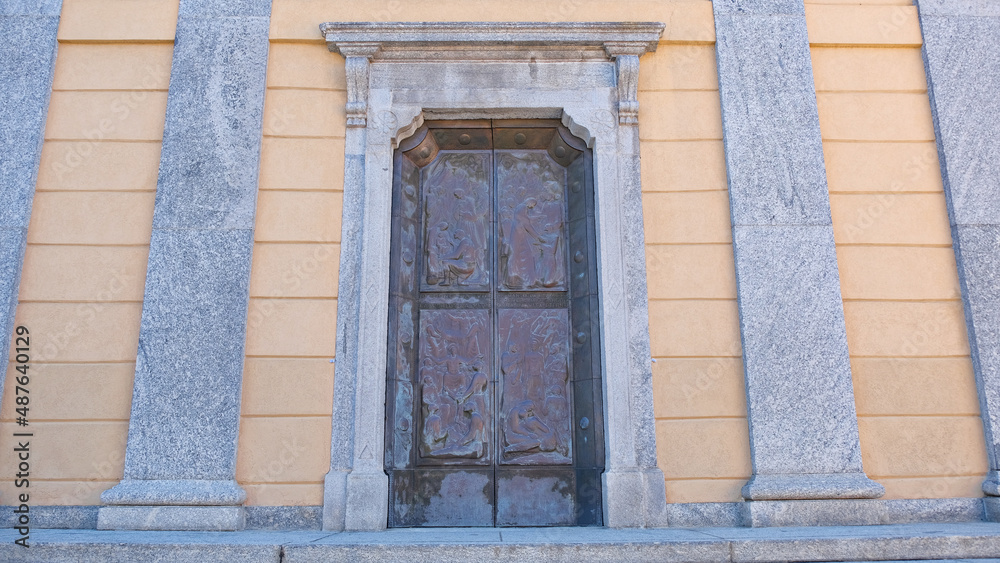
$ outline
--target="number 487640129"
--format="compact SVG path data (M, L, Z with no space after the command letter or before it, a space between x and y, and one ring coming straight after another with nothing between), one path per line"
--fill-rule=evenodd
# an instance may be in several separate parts
M28 413L30 400L28 386L30 379L28 374L30 357L30 343L29 330L23 326L18 326L15 330L15 370L20 373L15 376L16 387L15 392L15 399L17 422L20 426L28 426Z

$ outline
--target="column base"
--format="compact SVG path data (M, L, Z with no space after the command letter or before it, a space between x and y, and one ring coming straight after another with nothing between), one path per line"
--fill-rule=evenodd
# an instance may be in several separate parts
M992 497L986 497L982 499L984 510L984 520L991 522L1000 522L1000 498Z
M379 531L387 528L389 491L388 484L388 476L382 471L367 473L352 471L346 478L346 506L344 524L346 531Z
M619 471L606 471L602 476L604 511L604 525L610 528L629 528L664 527L668 525L665 492L665 485L662 472L657 468L638 469Z
M324 491L322 529L326 531L345 531L345 517L347 501L347 478L350 473L350 469L331 469L324 478Z
M126 479L102 494L101 499L105 505L98 511L98 530L239 530L245 528L245 514L242 505L246 498L246 492L233 480L150 480Z
M101 494L102 503L110 505L153 505L232 506L241 505L246 499L246 492L233 480L165 480L125 479L115 486Z
M245 509L241 506L104 506L99 509L97 529L102 530L187 531L236 531L244 529L246 522Z
M994 470L990 470L987 475L986 479L982 485L982 489L986 495L997 497L1000 496L1000 471Z
M867 525L883 524L884 507L882 501L859 499L826 499L824 500L766 500L749 501L741 504L740 509L741 524L746 527L826 526Z
M831 474L796 474L754 475L742 489L742 496L748 500L809 500L832 499L868 499L881 497L885 492L883 486L869 479L862 473L835 473Z

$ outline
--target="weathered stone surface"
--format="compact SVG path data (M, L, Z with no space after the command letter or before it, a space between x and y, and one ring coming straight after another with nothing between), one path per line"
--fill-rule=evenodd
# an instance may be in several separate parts
M154 230L151 241L125 467L125 479L162 479L229 480L234 475L247 309L249 298L250 255L253 242L253 231L177 230Z
M749 500L790 500L813 499L870 499L880 497L884 492L884 487L868 478L861 472L810 474L754 474L742 490L743 497Z
M199 530L214 531L229 531L240 530L245 527L245 515L243 506L105 506L98 512L98 530L142 530L187 531Z
M7 16L59 16L61 11L62 0L3 0L0 4L0 17ZM12 43L12 45L17 45L17 43Z
M713 4L713 10L717 17L722 14L774 15L804 15L804 3L800 0L715 0Z
M99 506L30 506L31 529L96 529ZM17 526L17 515L13 511L16 506L2 506L0 510L0 528L12 528Z
M123 482L101 495L104 503L116 505L102 508L98 525L104 529L240 529L245 523L243 490L234 482L249 294L249 282L261 140L270 3L258 0L223 2L211 0L182 0L177 28L156 197Z
M16 536L14 530L1 530L0 535L4 541L0 546L0 560L12 563L129 563L139 561L154 563L230 563L237 561L244 563L276 563L280 561L281 545L271 537L262 537L259 532L244 535L211 533L171 532L48 530L42 531L32 530L29 542L31 547L26 549L12 543ZM286 541L307 542L317 536L291 532L283 537Z
M392 22L328 22L320 25L320 30L334 49L339 49L340 43L387 43L391 40L390 49L393 45L405 47L423 46L429 43L463 43L485 45L534 44L584 46L600 46L609 42L625 42L643 45L650 51L654 51L663 27L662 23L646 22ZM482 59L473 49L463 49L471 59Z
M980 396L980 402L992 472L984 484L984 490L990 495L1000 495L1000 484L995 473L1000 464L1000 225L958 225L953 228L953 242L958 263L972 358Z
M982 499L984 510L984 520L994 522L1000 522L1000 498L992 497L987 497Z
M995 134L1000 125L1000 105L995 94L1000 83L1000 28L1000 17L965 17L925 16L922 10L921 25L925 41L924 53L937 141L952 225L1000 224L1000 141Z
M800 0L749 2L738 0L713 0L717 40L716 44L744 360L754 478L742 489L745 498L756 500L775 499L868 498L880 496L884 489L863 476L845 327L804 8Z
M6 354L12 340L14 318L18 301L18 291L26 242L26 228L21 227L7 228L0 227L0 327L3 331L3 340L2 349ZM0 369L0 377L5 373L8 362L5 361ZM3 383L0 379L0 395L3 390Z
M864 500L868 513L875 509L879 516L878 524L950 523L989 520L985 513L988 505L995 512L1000 509L998 498L972 498ZM668 504L665 511L668 524L671 528L721 527L736 527L744 524L744 511L749 502L727 503L680 503ZM272 531L318 530L322 523L322 506L249 506L244 508L246 516L246 529ZM97 529L98 506L31 506L32 529ZM812 504L813 509L783 510L780 516L787 525L806 525L819 511L821 501L787 501L788 504ZM0 529L14 526L16 521L12 507L0 507ZM769 503L771 512L777 512L783 502L769 501L768 503L756 502L762 506ZM837 506L849 506L836 499L828 511L837 512ZM846 525L862 525L862 520L846 521ZM235 485L231 483L229 491L235 491Z
M268 18L188 18L179 19L172 69L154 219L154 229L194 228L250 229L254 227L268 43Z
M988 499L972 498L944 499L901 499L870 501L881 503L883 507L882 524L902 524L944 522L968 522L983 521L985 513L983 501Z
M23 0L0 1L0 82L3 86L3 94L0 98L0 339L0 351L6 359L10 345L26 242L26 235L37 176L53 74L61 0L34 2ZM2 397L8 362L4 361L0 367L0 397Z
M246 516L246 529L251 530L268 530L272 531L285 530L320 530L322 526L322 506L246 506L245 510Z
M215 18L228 17L248 18L257 17L270 18L271 0L184 0L180 3L179 12L179 17Z
M234 480L208 480L186 479L169 480L161 479L125 479L116 486L102 494L102 503L114 505L127 505L131 504L156 506L179 505L238 505L245 501L246 495Z
M742 524L740 512L740 506L744 503L668 503L666 509L668 522L670 527L690 528L699 527L734 527Z
M739 517L739 525L750 527L818 526L852 526L974 522L981 522L985 515L983 499L973 498L953 498L949 499L833 499L811 500L757 501L732 504ZM701 524L716 526L727 525L720 523Z
M30 550L12 544L18 533L8 529L0 530L0 560L15 562L111 562L238 561L245 563L360 561L410 562L431 561L466 562L547 561L577 563L616 561L712 562L727 561L832 561L984 558L994 556L1000 537L1000 524L965 521L959 524L876 526L763 528L710 528L690 530L616 530L597 528L405 529L371 533L268 532L250 531L221 534L208 532L121 532L66 530L32 530Z
M1000 5L991 0L917 0L919 10L922 18L929 15L960 16L1000 16Z
M773 16L717 15L716 22L718 67L732 220L734 226L796 224L831 225L830 210L808 40L804 17Z
M816 528L804 527L773 529L773 535L750 536L747 529L726 530L725 536L731 539L731 561L781 561L800 560L823 561L855 561L976 558L996 556L997 538L992 535L993 524L973 523L946 525L857 526Z
M962 290L968 334L980 401L990 467L983 489L988 495L1000 495L1000 250L1000 139L996 133L1000 128L1000 104L996 95L1000 80L1000 4L979 0L918 0L920 22L924 39L923 51L940 162Z
M0 33L5 39L0 45L0 84L4 84L4 94L0 101L0 187L0 228L27 227L37 174L54 67L58 17L24 17L0 15Z
M744 490L744 497L755 499L868 498L880 495L882 487L864 478L863 474L838 273L831 227L821 226L734 227L734 251L739 292L740 317L748 397L748 417L755 476Z
M875 525L882 523L882 507L878 501L851 499L825 499L817 500L752 501L743 503L741 508L742 524L748 527L826 526Z

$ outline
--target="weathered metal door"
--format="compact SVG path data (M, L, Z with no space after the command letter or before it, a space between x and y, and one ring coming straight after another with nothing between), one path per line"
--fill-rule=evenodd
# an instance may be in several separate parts
M604 461L601 376L598 340L592 156L584 144L556 121L491 121L429 122L395 152L387 383L386 470L390 478L390 526L511 526L602 525L601 478Z

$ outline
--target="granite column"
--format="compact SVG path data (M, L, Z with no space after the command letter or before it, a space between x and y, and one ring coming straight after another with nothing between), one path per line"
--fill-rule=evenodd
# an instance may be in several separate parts
M6 360L12 337L29 222L37 177L54 70L61 0L22 1L0 0L0 84L5 85L0 101L0 324L4 362L0 362L0 398L3 394L7 365Z
M235 472L245 343L268 48L270 0L181 0L180 4L157 189L123 481L103 494L98 525L99 529L230 530L243 528L245 493L235 480Z
M863 472L842 302L803 0L713 0L717 38L717 53L747 396L753 475L742 491L745 499L757 501L873 498L883 495L883 487L867 478ZM749 525L764 525L753 511L767 503L749 503Z
M938 151L956 256L972 359L978 389L990 471L982 488L989 496L1000 496L1000 97L1000 4L986 0L919 0L918 7L924 42L923 51ZM1000 503L990 501L991 517L1000 517Z

